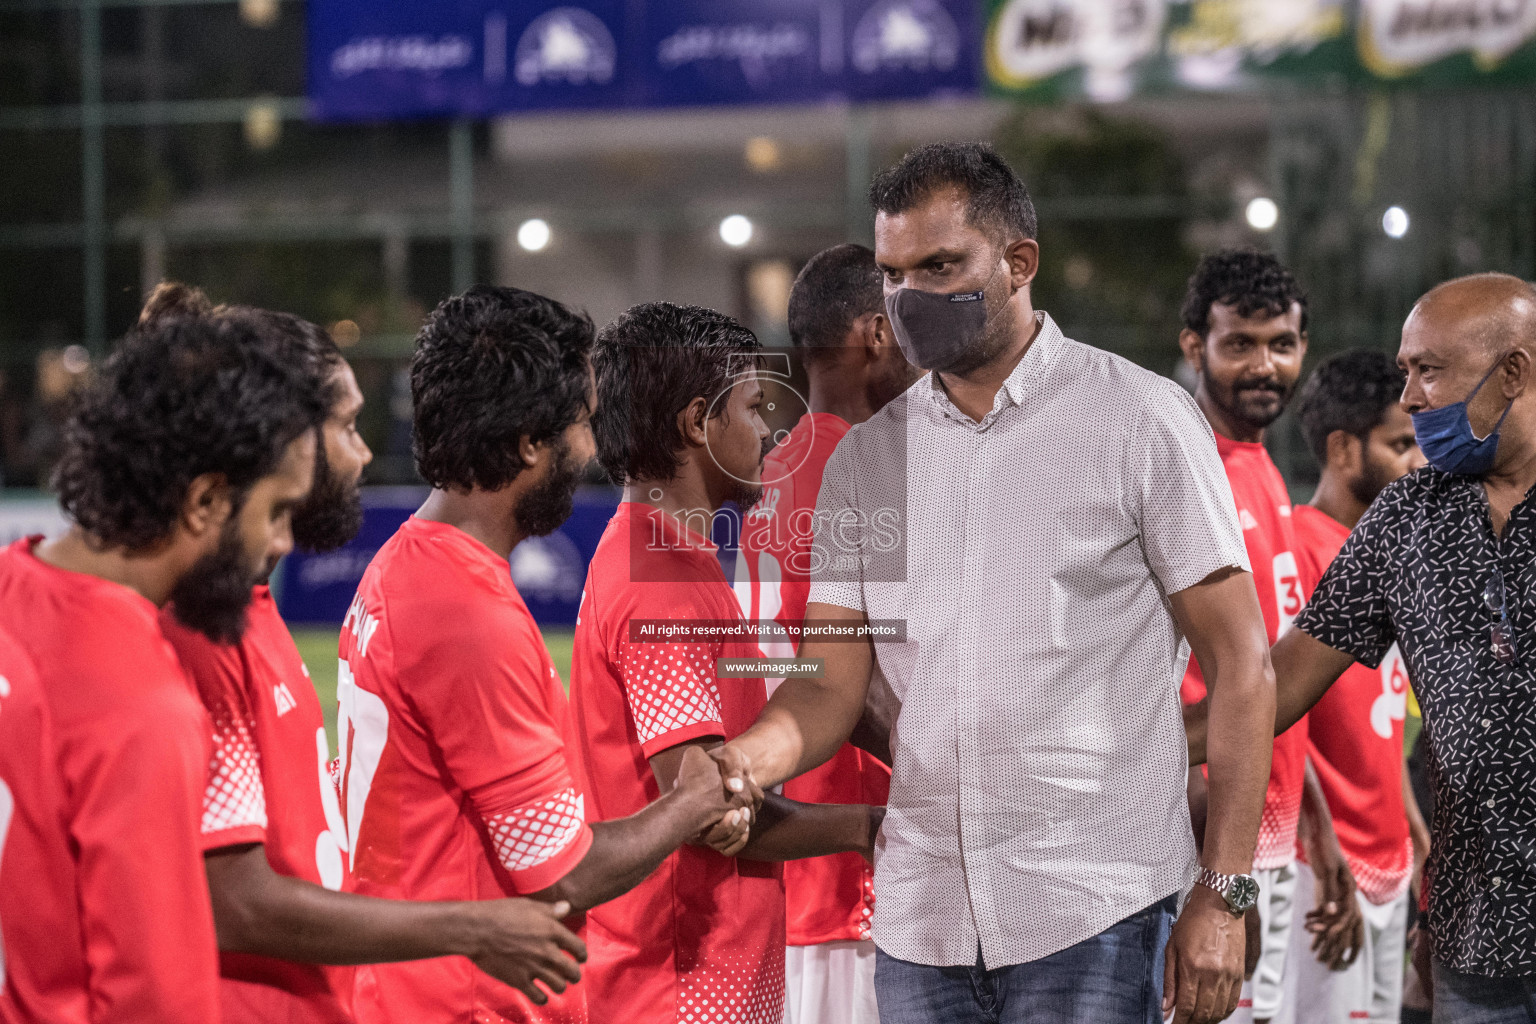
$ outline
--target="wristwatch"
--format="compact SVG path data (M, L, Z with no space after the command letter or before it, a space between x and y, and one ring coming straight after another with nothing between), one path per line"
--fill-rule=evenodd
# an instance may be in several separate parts
M1259 891L1258 882L1249 874L1220 874L1208 868L1201 867L1196 877L1196 883L1208 887L1222 896L1233 914L1240 916L1257 902Z

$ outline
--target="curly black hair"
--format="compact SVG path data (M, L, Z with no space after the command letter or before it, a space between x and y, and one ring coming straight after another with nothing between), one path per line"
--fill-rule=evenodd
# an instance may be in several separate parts
M859 244L844 243L819 252L808 261L796 277L788 299L788 326L792 344L802 350L805 359L815 358L821 351L840 347L855 320L864 315L883 311L882 277L871 250Z
M1010 242L1019 238L1035 239L1038 229L1036 211L1024 183L1002 157L987 143L940 142L922 146L907 153L898 163L874 176L867 197L874 211L889 214L902 214L927 200L937 189L956 187L967 196L966 213L968 224L985 232L995 243Z
M1343 430L1363 440L1382 422L1387 411L1398 402L1406 383L1406 376L1389 354L1376 350L1355 349L1336 354L1317 366L1300 390L1295 409L1304 437L1319 466L1326 464L1327 437L1336 430Z
M214 316L249 320L254 328L265 334L278 353L279 358L289 362L314 378L321 388L327 410L341 399L340 383L336 375L345 362L341 351L327 331L315 324L292 314L242 305L222 305L211 311Z
M294 315L245 305L222 304L215 306L201 288L178 281L163 280L149 293L136 324L139 330L154 329L176 318L216 316L253 319L251 325L278 348L279 358L293 362L320 380L326 391L326 405L331 406L340 397L335 374L344 361L341 351L325 329Z
M1307 296L1289 270L1271 253L1251 248L1223 249L1203 256L1189 281L1181 312L1184 326L1204 338L1209 330L1210 309L1215 302L1232 306L1240 317L1247 318L1261 312L1273 317L1285 314L1294 303L1300 305L1301 317L1300 329L1305 334L1308 322Z
M195 315L157 318L128 335L105 362L102 373L80 396L64 430L63 450L51 481L65 511L89 535L107 546L139 551L167 538L175 528L189 484L204 473L224 474L239 504L256 482L274 471L291 441L322 423L327 411L320 382L284 358L271 336L251 323Z
M549 298L515 288L479 285L439 303L418 334L410 371L414 409L413 452L418 473L435 488L497 490L513 481L525 467L518 448L522 436L537 444L558 437L587 409L594 328L588 316Z
M658 302L633 306L599 333L594 363L597 374L598 407L593 423L598 460L613 482L670 479L680 467L685 443L677 424L678 414L700 395L712 403L729 388L733 379L755 368L760 345L752 332L729 316L707 308ZM726 403L716 405L714 415L724 414Z

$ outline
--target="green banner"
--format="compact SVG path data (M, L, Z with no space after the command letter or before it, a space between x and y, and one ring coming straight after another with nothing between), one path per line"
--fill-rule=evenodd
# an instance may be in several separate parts
M1276 78L1317 86L1399 82L1437 86L1536 80L1536 0L991 0L983 49L987 83L992 92L1041 100L1078 99L1111 102L1135 95L1174 92L1236 92L1257 90Z

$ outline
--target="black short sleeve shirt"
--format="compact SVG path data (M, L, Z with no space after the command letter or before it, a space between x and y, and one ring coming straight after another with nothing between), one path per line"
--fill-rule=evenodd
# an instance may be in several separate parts
M1487 976L1536 974L1536 490L1513 510L1500 538L1493 534L1486 497L1479 479L1448 475L1429 467L1396 481L1377 496L1294 624L1312 637L1373 667L1395 640L1399 645L1424 716L1426 738L1430 739L1429 774L1436 798L1431 856L1429 920L1435 956L1455 971ZM1502 576L1516 647L1515 664L1504 664L1494 653L1493 628L1500 618L1483 597L1496 568Z

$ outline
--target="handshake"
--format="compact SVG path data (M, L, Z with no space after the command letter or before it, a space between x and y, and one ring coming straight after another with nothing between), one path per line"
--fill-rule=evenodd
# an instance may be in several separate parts
M684 747L671 797L689 809L694 827L689 843L706 846L727 857L746 853L754 860L777 861L855 851L871 862L885 808L863 804L810 804L765 793L753 776L748 757L729 742L706 751L702 746Z

